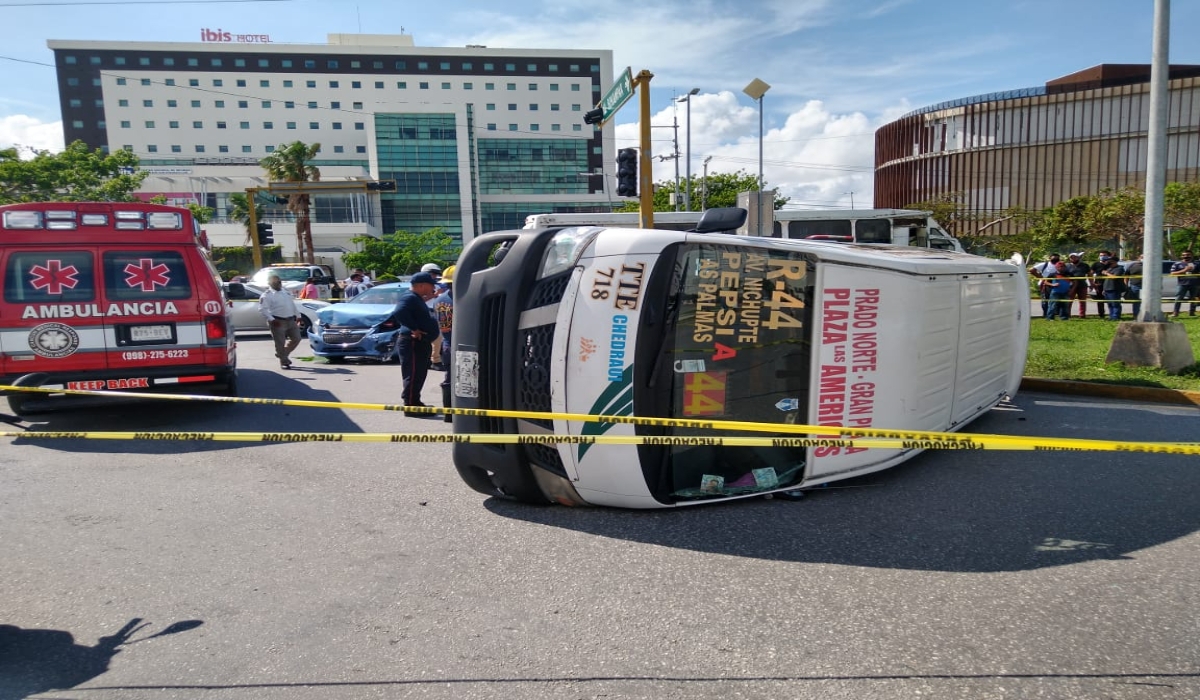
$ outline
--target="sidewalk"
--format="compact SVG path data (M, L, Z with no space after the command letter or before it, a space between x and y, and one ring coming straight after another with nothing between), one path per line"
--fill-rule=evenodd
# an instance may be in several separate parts
M1120 385L1024 377L1019 390L1121 399L1127 400L1200 406L1200 392L1151 387Z

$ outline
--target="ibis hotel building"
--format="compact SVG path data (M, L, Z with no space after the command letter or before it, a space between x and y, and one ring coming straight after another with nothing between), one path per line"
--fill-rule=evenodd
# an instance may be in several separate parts
M964 98L919 109L877 130L874 205L881 208L903 207L945 195L957 195L983 226L993 223L992 232L1012 232L1017 224L1005 220L1002 211L1014 206L1037 212L1076 196L1093 195L1107 188L1145 187L1150 95L1150 65L1102 64L1031 88ZM1168 84L1167 182L1200 180L1200 65L1172 65Z
M152 43L52 40L66 143L81 140L92 147L133 150L149 175L142 188L143 195L164 194L174 202L196 201L216 209L216 221L207 227L217 245L240 245L246 233L228 219L230 194L268 185L259 161L281 145L297 141L322 146L314 164L326 189L314 197L314 247L330 255L353 249L351 237L440 227L465 242L482 231L521 227L527 214L555 211L597 211L611 198L612 125L597 129L582 120L613 80L611 51L498 49L481 46L434 48L415 46L411 35L331 34L326 45L271 44L270 37L203 29L197 43ZM261 192L257 200L268 220L286 221L290 216L276 198ZM288 253L287 227L276 226L276 237ZM382 191L364 186L382 180Z

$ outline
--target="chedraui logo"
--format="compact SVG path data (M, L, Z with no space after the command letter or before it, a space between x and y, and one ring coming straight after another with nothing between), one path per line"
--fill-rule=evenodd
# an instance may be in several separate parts
M632 388L633 364L624 369L618 380L612 381L596 400L589 411L589 415L606 415L627 416L633 414L633 393ZM589 436L602 435L610 430L615 424L603 422L591 422L583 424L580 435ZM592 445L586 444L581 444L578 451L578 459L582 460L583 456Z

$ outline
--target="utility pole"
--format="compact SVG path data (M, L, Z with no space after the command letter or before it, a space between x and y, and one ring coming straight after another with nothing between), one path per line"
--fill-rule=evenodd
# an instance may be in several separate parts
M851 191L850 192L844 193L842 194L848 194L850 197L851 210L855 208L854 203L854 193L855 192Z

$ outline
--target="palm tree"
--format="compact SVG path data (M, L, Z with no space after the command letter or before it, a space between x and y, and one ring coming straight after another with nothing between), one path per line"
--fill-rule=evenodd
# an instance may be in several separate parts
M227 217L231 220L242 224L246 232L246 237L243 245L249 246L251 243L251 234L249 216L249 206L248 195L244 193L232 193L229 197L230 206Z
M320 173L318 169L306 163L314 159L321 149L320 143L305 144L299 140L288 144L279 146L272 154L261 160L260 164L267 173L269 180L273 182L281 181L302 183L319 181ZM311 196L305 193L289 194L287 208L296 215L297 248L301 259L310 264L315 263L310 215L311 203Z

